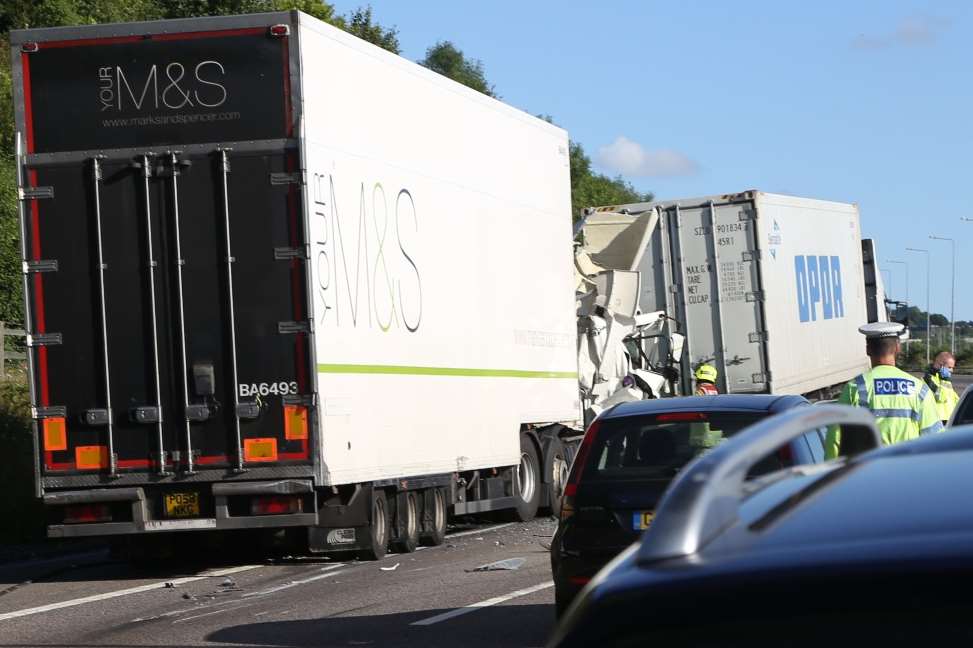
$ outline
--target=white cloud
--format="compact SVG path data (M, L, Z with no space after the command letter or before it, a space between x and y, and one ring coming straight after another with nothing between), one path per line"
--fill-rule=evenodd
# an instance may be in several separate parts
M895 47L923 47L935 43L950 24L950 20L928 16L912 16L903 19L891 33L879 35L870 35L860 34L852 43L853 48L866 50L885 49Z
M618 136L612 143L599 149L596 156L596 163L610 170L631 177L657 177L694 175L698 170L698 165L682 153L670 149L647 150L637 143L623 136Z

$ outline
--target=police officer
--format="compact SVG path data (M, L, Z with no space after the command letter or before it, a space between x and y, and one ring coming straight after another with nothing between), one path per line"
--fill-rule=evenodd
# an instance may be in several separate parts
M921 435L942 431L943 427L930 389L919 379L895 367L896 354L899 350L899 337L905 328L901 323L877 322L860 327L858 331L866 336L866 352L871 359L872 369L847 383L837 402L869 408L875 417L877 426L881 433L883 444L888 445L916 438ZM838 457L840 445L840 431L836 428L829 428L825 446L827 458Z
M695 371L696 386L695 395L713 395L720 394L715 384L718 377L718 372L715 367L707 363L703 363Z
M952 372L955 367L955 358L950 352L944 351L937 354L932 365L926 369L923 380L932 392L936 403L940 418L945 425L959 401L959 397L952 386L951 379Z

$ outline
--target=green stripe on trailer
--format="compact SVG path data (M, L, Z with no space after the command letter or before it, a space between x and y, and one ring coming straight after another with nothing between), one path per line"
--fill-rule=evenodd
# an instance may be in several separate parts
M495 377L502 378L572 379L577 380L577 371L538 371L511 369L497 369L450 367L407 366L401 365L340 364L317 364L318 373L343 374L421 375L435 376Z

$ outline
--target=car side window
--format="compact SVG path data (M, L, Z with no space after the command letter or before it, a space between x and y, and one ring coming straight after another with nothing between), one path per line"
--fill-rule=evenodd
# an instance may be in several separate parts
M825 461L825 441L827 430L826 428L820 428L807 432L804 436L805 441L810 449L811 455L814 463L819 463Z
M963 425L973 423L973 393L964 398L959 405L958 411L953 421L953 425Z

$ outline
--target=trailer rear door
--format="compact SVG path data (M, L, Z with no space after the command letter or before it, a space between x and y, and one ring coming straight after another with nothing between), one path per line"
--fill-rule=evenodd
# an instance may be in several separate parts
M688 206L671 205L665 209L663 227L673 263L676 299L676 317L686 331L689 360L693 368L704 362L712 363L719 370L719 389L725 393L765 392L769 386L764 343L766 336L761 305L764 295L760 286L753 202L708 203Z
M24 215L32 355L44 474L198 471L213 467L241 470L256 466L311 461L308 412L313 388L306 269L307 252L298 150L294 139L287 37L271 38L266 27L212 32L40 43L21 57L26 149L23 184L28 187ZM80 104L77 85L88 75L113 81L112 121ZM194 82L179 81L191 72Z

